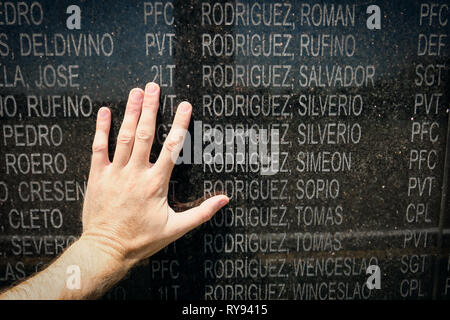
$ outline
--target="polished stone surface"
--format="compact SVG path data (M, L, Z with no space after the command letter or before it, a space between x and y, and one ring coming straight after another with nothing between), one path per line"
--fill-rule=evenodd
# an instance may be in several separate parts
M80 215L88 170L97 109L109 105L113 113L112 151L129 90L152 80L161 84L162 90L157 136L160 147L179 101L188 100L195 106L190 130L192 137L200 137L209 129L277 129L280 135L280 168L274 175L264 175L260 170L231 164L226 168L195 163L178 165L172 178L171 201L190 202L216 191L225 191L231 198L230 204L210 221L140 265L105 296L109 299L151 298L155 299L448 299L450 295L450 207L448 194L449 138L449 79L448 2L376 1L380 11L380 29L369 29L376 21L377 12L356 1L313 2L241 1L237 2L183 1L144 2L104 1L25 1L28 13L20 15L18 6L4 1L0 10L0 116L0 227L0 286L8 285L41 268L81 233ZM366 285L368 265L377 265L381 273L381 289L369 290ZM80 29L69 29L72 21L66 10L72 4L82 9Z

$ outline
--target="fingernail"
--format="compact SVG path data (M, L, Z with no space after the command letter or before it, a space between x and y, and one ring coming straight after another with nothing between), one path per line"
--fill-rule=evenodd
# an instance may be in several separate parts
M182 102L179 106L180 111L185 113L190 111L191 107L191 105L187 102Z
M228 199L221 199L218 204L219 204L219 206L220 208L224 206L228 203Z
M142 93L141 91L137 89L133 89L130 94L130 99L135 102L139 102L143 98Z
M155 93L157 91L158 87L159 86L155 83L153 82L146 84L146 91L150 93Z
M107 108L103 107L99 110L99 117L104 118L108 117L109 116L109 112Z

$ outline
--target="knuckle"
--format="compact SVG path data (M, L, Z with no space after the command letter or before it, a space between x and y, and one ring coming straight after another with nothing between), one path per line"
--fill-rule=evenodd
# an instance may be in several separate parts
M148 193L149 197L152 197L162 194L162 188L160 186L157 186L149 188Z
M152 107L156 105L158 101L158 96L155 95L155 93L151 93L145 92L144 96L144 100L143 107Z
M148 110L152 115L155 111L156 113L158 108L158 103L157 103L153 101L147 101L143 103L143 107L141 108Z
M211 220L212 216L213 218L214 212L211 210L204 210L204 211L201 218L201 223L207 222L207 221Z
M167 151L172 152L170 153L178 151L180 144L180 140L175 138L171 138L169 137L164 144L165 147Z
M149 198L157 196L160 196L164 194L164 188L162 184L160 183L154 183L150 185L149 185L147 189L147 195Z
M157 97L152 96L147 93L145 95L144 103L143 103L141 108L151 110L149 111L154 112L158 110L158 108L159 102Z
M98 120L96 124L96 131L105 132L107 127L106 122L105 120Z
M141 111L141 105L137 102L129 102L126 109L126 114L132 116L140 113Z
M92 151L93 153L100 152L101 152L107 149L108 147L106 143L94 143L92 146Z
M149 196L156 196L154 195L162 196L167 193L165 185L165 179L163 175L159 173L152 173L150 180L153 182L146 187L146 191Z
M117 143L120 144L128 145L129 144L133 141L134 137L130 132L120 132L117 139Z
M153 136L153 135L150 131L141 129L136 132L136 139L143 142L150 142L152 140Z

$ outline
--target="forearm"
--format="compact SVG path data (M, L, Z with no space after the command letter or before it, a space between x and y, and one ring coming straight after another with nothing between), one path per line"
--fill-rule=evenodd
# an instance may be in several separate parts
M124 276L132 265L131 262L123 261L121 257L102 245L93 240L82 237L70 246L61 256L45 269L39 273L15 287L12 288L0 295L0 299L94 299L100 297ZM78 287L71 277L76 277L77 269L80 271L79 276L80 282ZM73 269L75 273L67 272Z

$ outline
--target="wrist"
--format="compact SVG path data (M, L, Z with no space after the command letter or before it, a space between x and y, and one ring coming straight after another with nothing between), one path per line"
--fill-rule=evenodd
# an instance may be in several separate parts
M78 240L77 243L84 250L88 250L95 253L95 255L102 264L106 266L110 272L127 274L126 273L138 262L128 257L126 250L119 244L115 241L99 234L84 232Z
M129 262L123 259L117 252L94 237L83 235L74 243L52 264L47 269L42 272L40 282L45 283L45 286L54 290L53 298L60 299L95 299L100 297L126 275L131 266ZM73 266L78 267L74 276L75 282L79 285L72 287L67 286L72 275L68 275L68 268ZM51 280L62 279L57 285L55 282L50 283Z

